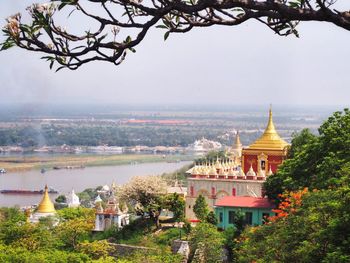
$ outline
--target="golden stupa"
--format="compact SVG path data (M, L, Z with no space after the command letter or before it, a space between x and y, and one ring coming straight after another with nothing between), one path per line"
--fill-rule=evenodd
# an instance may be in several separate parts
M261 137L254 142L254 143L249 146L249 149L258 149L277 150L284 150L286 146L290 145L280 137L277 132L274 125L272 117L272 110L270 106L269 115L269 119L268 124L264 132Z
M55 213L56 211L54 207L54 205L50 199L48 192L48 188L46 184L45 187L45 189L43 197L39 205L38 206L37 212L40 213Z
M239 150L243 149L242 148L242 144L240 140L239 132L237 130L237 134L236 135L234 144L232 145L232 149Z

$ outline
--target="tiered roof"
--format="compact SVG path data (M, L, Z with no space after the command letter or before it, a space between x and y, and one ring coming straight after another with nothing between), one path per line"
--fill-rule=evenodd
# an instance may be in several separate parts
M270 107L269 114L269 119L268 124L264 132L261 137L257 139L254 143L249 146L248 149L253 149L276 150L284 150L286 146L290 145L280 137L276 130L273 121L272 114L272 110Z

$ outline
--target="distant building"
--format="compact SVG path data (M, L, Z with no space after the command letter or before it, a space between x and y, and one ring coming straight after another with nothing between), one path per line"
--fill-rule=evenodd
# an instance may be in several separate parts
M226 196L239 196L264 197L263 188L263 184L268 176L275 172L279 164L286 158L288 143L281 139L275 129L272 118L272 112L270 108L268 124L263 135L247 148L243 148L239 138L239 134L237 134L234 145L232 147L230 160L218 160L214 163L204 163L196 165L188 171L188 188L186 200L186 218L192 221L196 219L193 209L196 200L199 195L204 196L210 209L213 211L216 201ZM241 158L239 155L241 150Z
M68 208L69 207L79 207L80 205L80 201L79 197L75 194L75 192L73 188L72 191L68 194L67 199Z
M242 154L242 150L243 146L240 140L239 132L237 131L234 142L230 150L230 153L233 158L241 158Z
M235 214L238 213L243 213L244 217L245 223L249 225L260 225L264 223L269 216L274 216L274 212L272 210L275 206L266 198L260 198L244 196L245 197L233 196L225 196L217 201L215 205L215 213L218 219L218 227L225 229L229 228L234 226Z
M95 226L94 231L103 231L107 230L113 226L119 229L124 226L129 224L129 215L126 207L122 212L119 206L119 202L115 196L113 191L112 191L105 208L102 207L102 200L98 194L98 196L95 201L96 211L95 222Z
M187 148L188 151L192 151L198 153L205 153L214 150L218 150L222 148L222 147L221 143L214 141L209 140L204 138L197 140L192 144L190 144Z
M55 216L56 215L56 211L54 207L54 205L49 196L48 191L48 187L46 184L44 192L43 197L37 208L37 210L32 214L28 213L27 215L29 216L29 220L31 223L35 223L39 222L40 218L51 216Z

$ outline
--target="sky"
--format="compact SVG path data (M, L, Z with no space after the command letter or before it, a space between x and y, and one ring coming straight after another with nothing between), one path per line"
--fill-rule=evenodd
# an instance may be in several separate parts
M91 63L75 71L63 70L57 73L50 70L46 62L39 59L42 55L14 48L8 51L0 52L0 91L3 101L10 104L25 103L33 103L39 105L66 104L150 104L225 105L304 105L350 105L349 73L350 43L350 32L327 23L311 22L304 23L299 26L300 39L293 36L279 37L263 25L252 21L236 27L228 27L216 26L204 29L197 29L185 34L172 34L164 43L163 36L164 32L160 29L153 29L138 47L136 53L129 53L122 65L118 66L108 63ZM23 12L25 8L35 1L23 0L0 0L0 26L5 25L5 18L17 12ZM5 39L0 35L0 41Z

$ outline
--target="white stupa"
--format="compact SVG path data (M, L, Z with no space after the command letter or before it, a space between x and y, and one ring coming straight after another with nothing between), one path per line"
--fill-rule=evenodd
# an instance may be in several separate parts
M80 201L79 197L75 194L75 192L73 188L72 190L67 197L68 208L69 207L79 207L80 205Z

